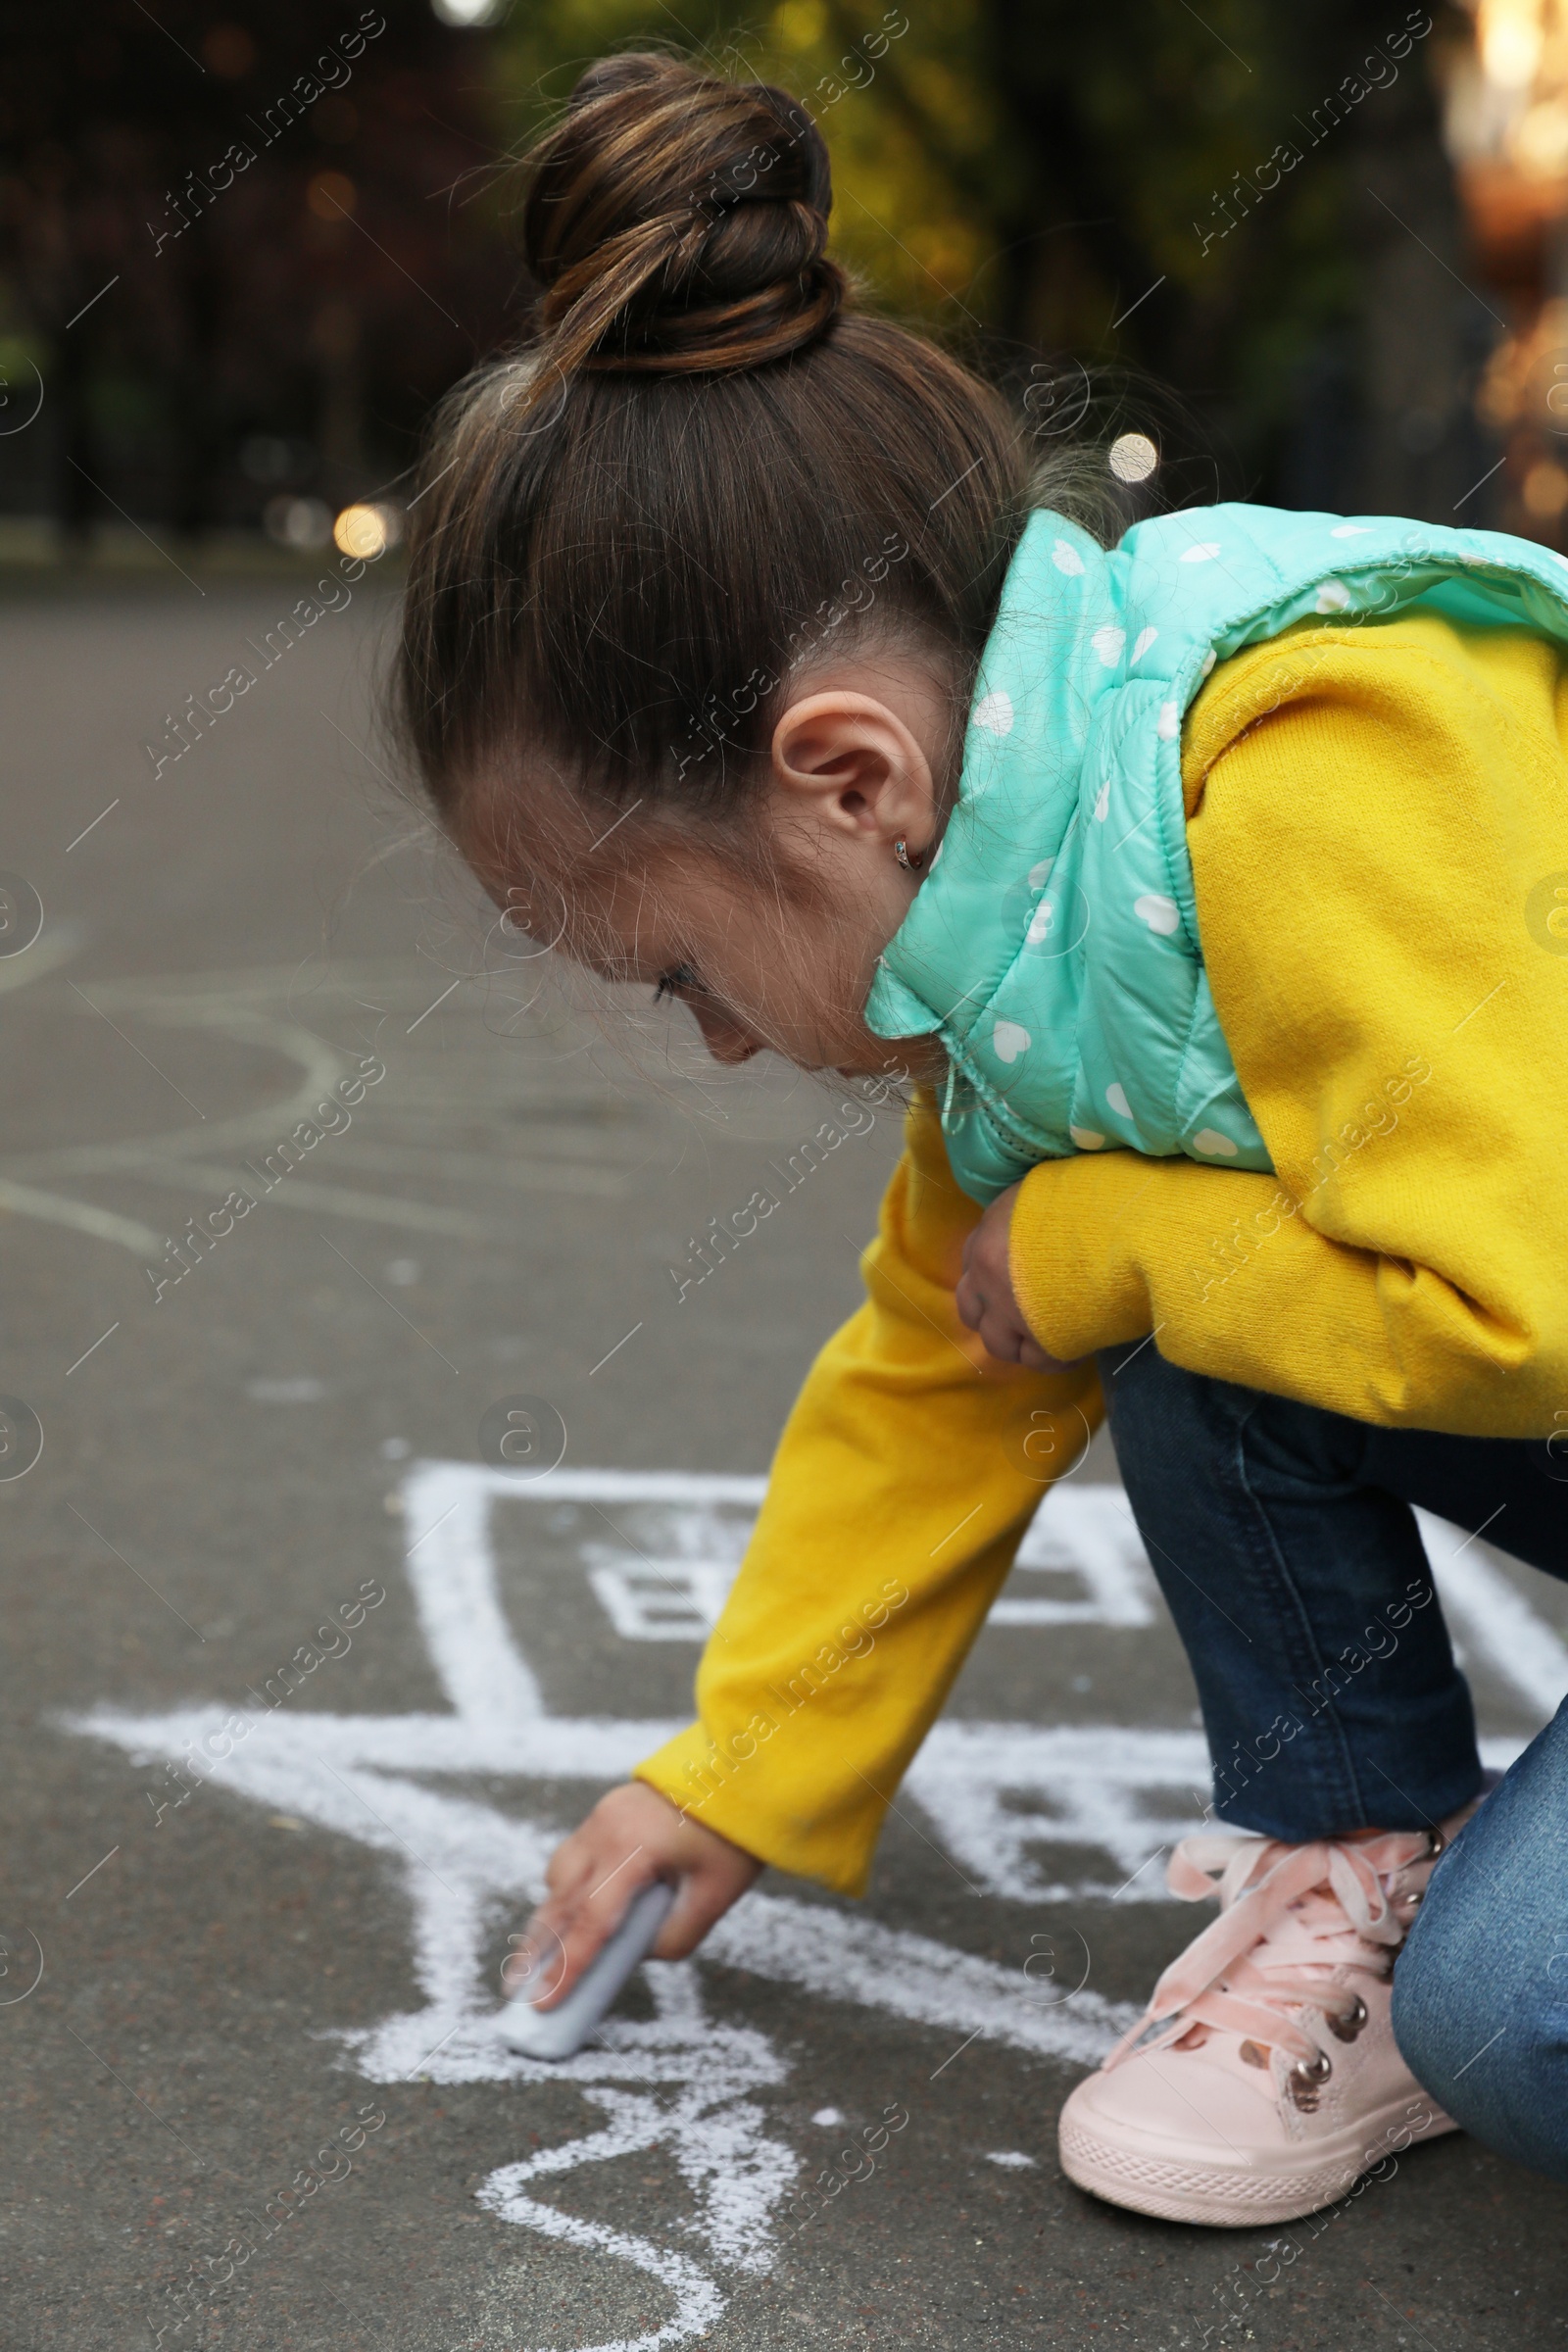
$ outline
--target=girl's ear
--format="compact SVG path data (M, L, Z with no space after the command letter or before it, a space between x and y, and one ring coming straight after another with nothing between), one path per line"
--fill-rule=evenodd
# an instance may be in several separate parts
M931 762L910 728L886 704L866 695L845 689L816 693L789 706L777 722L770 745L774 786L793 806L792 814L880 849L903 838L915 855L927 849L937 830L937 798Z

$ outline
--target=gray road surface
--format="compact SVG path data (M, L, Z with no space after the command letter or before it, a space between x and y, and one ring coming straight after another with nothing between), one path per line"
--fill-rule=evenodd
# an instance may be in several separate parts
M823 1116L822 1097L784 1071L714 1082L677 1020L598 1008L497 936L384 779L370 717L386 589L318 623L207 737L155 780L143 746L186 694L214 684L298 592L279 580L189 588L173 577L6 599L10 714L1 865L41 894L43 933L0 967L3 1392L38 1418L42 1457L1 1485L8 1655L0 2014L8 2175L0 2339L16 2352L384 2347L395 2352L902 2345L1516 2349L1565 2340L1562 2194L1458 2137L1418 2152L1326 2219L1274 2233L1203 2233L1129 2218L1078 2196L1054 2165L1056 2108L1197 1922L1162 1894L1160 1848L1195 1825L1203 1763L1190 1682L1099 1446L1040 1532L904 1795L863 1907L769 1878L697 1966L649 1972L599 2049L560 2071L515 2060L488 2031L498 1967L551 1838L684 1710L696 1652L742 1543L775 1433L810 1352L843 1315L896 1139L882 1120L803 1181L746 1250L678 1305L667 1268ZM1476 1546L1439 1568L1497 1754L1511 1753L1568 1686L1564 1592ZM227 1199L368 1055L381 1076L176 1284L170 1244ZM539 1485L487 1464L478 1438L486 1408L525 1395L563 1417L564 1461Z

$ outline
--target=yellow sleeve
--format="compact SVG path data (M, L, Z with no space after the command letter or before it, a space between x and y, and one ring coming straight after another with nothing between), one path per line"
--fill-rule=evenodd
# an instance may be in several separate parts
M1291 1396L1367 1422L1505 1437L1541 1436L1568 1423L1568 1213L1563 1108L1568 1010L1568 696L1560 653L1524 631L1464 629L1433 616L1285 638L1222 665L1191 714L1183 758L1200 930L1219 1020L1279 1179L1121 1152L1044 1164L1025 1179L1010 1231L1013 1277L1023 1314L1049 1350L1062 1357L1150 1334L1172 1361L1227 1381Z
M1049 1378L995 1365L957 1319L953 1298L964 1237L979 1213L954 1184L933 1106L919 1100L907 1119L906 1152L883 1202L878 1236L862 1257L867 1300L818 1355L786 1426L753 1540L696 1678L700 1721L643 1763L636 1774L688 1812L766 1862L850 1893L863 1890L883 1813L971 1646L1048 1483L1077 1462L1102 1411L1093 1365Z

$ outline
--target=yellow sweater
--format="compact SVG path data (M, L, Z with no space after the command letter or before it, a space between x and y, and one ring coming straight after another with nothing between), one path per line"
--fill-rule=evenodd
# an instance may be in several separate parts
M1024 1180L1011 1227L1014 1285L1027 1319L1053 1353L1066 1359L1152 1332L1171 1361L1374 1422L1524 1438L1568 1425L1568 658L1525 631L1462 629L1427 614L1374 625L1304 626L1220 665L1188 715L1183 767L1200 935L1219 1019L1278 1178L1117 1152L1045 1163ZM785 1430L756 1534L697 1677L698 1723L642 1765L639 1776L757 1856L852 1892L863 1887L882 1813L962 1663L1050 1477L1072 1467L1102 1410L1092 1360L1051 1379L993 1366L957 1321L953 1298L963 1236L979 1213L953 1183L933 1108L918 1102L865 1265L868 1301L818 1356Z
M1568 1423L1568 664L1562 651L1521 630L1464 630L1426 615L1364 627L1309 625L1219 667L1188 717L1183 769L1200 936L1219 1020L1279 1179L1121 1153L1043 1164L1026 1178L1012 1231L1013 1281L1027 1321L1061 1358L1157 1330L1160 1351L1187 1367L1371 1421L1498 1437L1542 1436Z

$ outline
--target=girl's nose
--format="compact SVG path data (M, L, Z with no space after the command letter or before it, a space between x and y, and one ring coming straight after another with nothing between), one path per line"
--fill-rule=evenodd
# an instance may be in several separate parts
M743 1027L721 1012L697 1004L693 1008L704 1041L711 1057L719 1063L732 1066L744 1063L764 1050L763 1044Z

